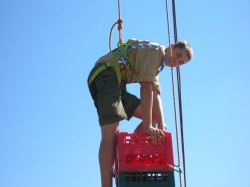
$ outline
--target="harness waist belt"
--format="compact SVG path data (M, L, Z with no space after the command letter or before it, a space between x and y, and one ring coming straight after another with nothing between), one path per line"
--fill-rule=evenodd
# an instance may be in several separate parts
M98 74L112 66L113 66L113 63L110 61L107 62L100 66L100 67L96 69L89 79L88 84L89 82L89 86L94 79L95 79Z

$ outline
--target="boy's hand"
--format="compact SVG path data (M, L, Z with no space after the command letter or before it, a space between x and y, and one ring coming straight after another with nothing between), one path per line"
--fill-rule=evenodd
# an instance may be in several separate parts
M156 145L161 145L161 144L164 140L165 135L163 130L157 128L151 127L149 127L145 132L150 134L151 135L152 143Z
M162 124L158 124L158 129L160 129L164 131L168 130L167 129L167 127L165 123L160 123Z

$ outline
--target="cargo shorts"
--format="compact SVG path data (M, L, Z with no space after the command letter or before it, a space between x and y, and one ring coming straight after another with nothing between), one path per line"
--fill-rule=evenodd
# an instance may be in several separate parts
M100 126L115 123L125 119L130 120L134 113L136 109L140 104L140 99L126 91L126 84L123 80L120 86L118 85L118 81L116 73L113 67L111 67L98 74L96 78L91 83L89 86L89 90L97 110L99 121ZM91 70L88 80L98 67L98 65Z

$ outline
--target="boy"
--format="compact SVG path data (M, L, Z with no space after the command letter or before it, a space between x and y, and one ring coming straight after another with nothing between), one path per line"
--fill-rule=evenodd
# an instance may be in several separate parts
M99 159L101 175L102 187L112 187L112 174L116 148L117 135L119 131L119 121L125 119L129 120L133 116L142 119L142 121L135 130L135 132L145 132L150 134L153 141L156 145L161 143L161 139L164 135L166 129L160 95L160 87L158 79L158 73L162 70L164 66L177 67L190 61L193 55L192 47L185 41L170 45L172 47L165 48L154 42L137 40L130 40L122 46L108 53L99 59L90 73L88 79L89 89L95 105L98 114L102 137L99 150ZM140 83L140 99L126 91L126 86L129 83Z

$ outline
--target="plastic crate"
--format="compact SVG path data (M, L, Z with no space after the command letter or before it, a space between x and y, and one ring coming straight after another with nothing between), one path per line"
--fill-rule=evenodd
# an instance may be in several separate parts
M153 171L155 172L149 171L143 171L139 172L135 171L122 171L124 172L119 172L118 176L117 187L175 187L174 171Z
M161 145L157 145L152 144L150 135L145 133L132 133L122 132L118 134L117 152L116 159L116 173L123 171L144 171L142 170L151 171L172 171L173 169L174 161L173 154L172 137L171 133L165 132L164 140Z

